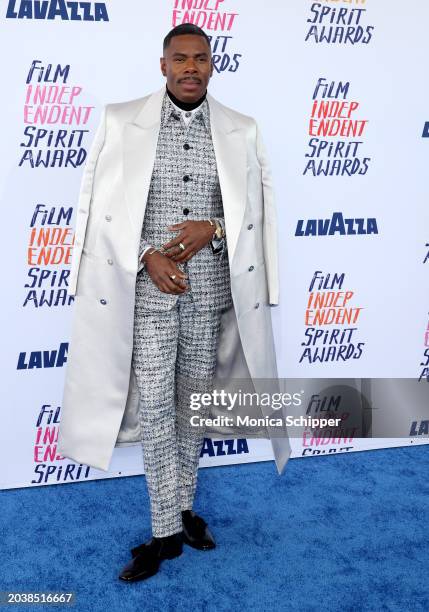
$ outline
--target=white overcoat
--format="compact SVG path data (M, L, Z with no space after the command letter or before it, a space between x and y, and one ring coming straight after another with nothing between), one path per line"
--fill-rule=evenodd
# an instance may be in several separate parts
M160 126L161 104L165 91L165 86L153 94L132 101L106 105L85 166L79 198L68 293L74 295L72 330L67 361L58 444L58 452L74 461L108 471L114 447L140 443L138 412L139 394L131 361L132 357L136 275L139 268L139 245ZM212 137L222 195L231 279L233 307L223 315L217 358L217 375L222 378L273 378L277 376L270 307L278 303L277 227L271 180L265 152L255 120L221 104L208 94Z

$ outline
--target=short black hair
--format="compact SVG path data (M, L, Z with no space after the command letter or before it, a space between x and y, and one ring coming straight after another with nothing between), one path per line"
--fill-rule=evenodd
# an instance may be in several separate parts
M200 36L204 37L210 49L211 49L210 40L206 33L199 27L191 23L182 23L171 30L165 37L163 43L163 52L169 46L170 42L173 37L182 35L191 34Z

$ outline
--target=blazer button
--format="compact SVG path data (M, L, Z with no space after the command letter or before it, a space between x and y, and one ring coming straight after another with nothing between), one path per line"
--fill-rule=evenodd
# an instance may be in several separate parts
M259 303L256 303L254 307L256 309L258 309L260 305Z
M186 215L188 215L190 211L189 210L188 208L184 208L183 210L183 214Z
M254 266L252 264L248 269L249 273L250 272L254 270Z
M108 259L107 262L109 265L113 265L113 260L112 259Z
M249 230L251 230L253 228L253 224L249 224L247 228Z
M106 215L105 218L106 221L110 221L112 220L112 216L110 215Z
M106 303L108 302L104 299L100 299L100 303L104 305L108 304Z

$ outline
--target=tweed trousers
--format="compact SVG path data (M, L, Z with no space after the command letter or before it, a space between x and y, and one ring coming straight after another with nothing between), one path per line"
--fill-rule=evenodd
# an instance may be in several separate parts
M139 414L145 474L150 500L152 530L154 537L163 537L182 531L181 510L192 509L196 485L199 459L204 437L204 426L192 426L190 420L191 415L205 416L204 406L197 411L190 409L190 394L211 392L213 383L220 326L221 310L200 311L195 308L190 288L186 293L179 295L177 302L170 310L157 312L145 310L144 293L137 293L134 326L134 341L132 363L135 372L140 395L140 409Z

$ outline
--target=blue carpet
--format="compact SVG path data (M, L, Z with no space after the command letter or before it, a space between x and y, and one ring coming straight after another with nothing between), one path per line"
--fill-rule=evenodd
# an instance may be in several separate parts
M131 611L144 610L157 611L189 610L214 612L249 608L258 611L385 611L416 612L429 610L428 557L429 446L420 446L290 461L283 476L278 478L273 462L201 469L195 510L207 518L219 545L214 551L200 552L186 547L181 557L164 563L159 574L144 582L125 584L117 579L118 572L129 559L129 548L149 538L148 502L144 476L4 491L2 497L0 590L75 591L77 600L75 606L13 606L4 609L34 610Z

